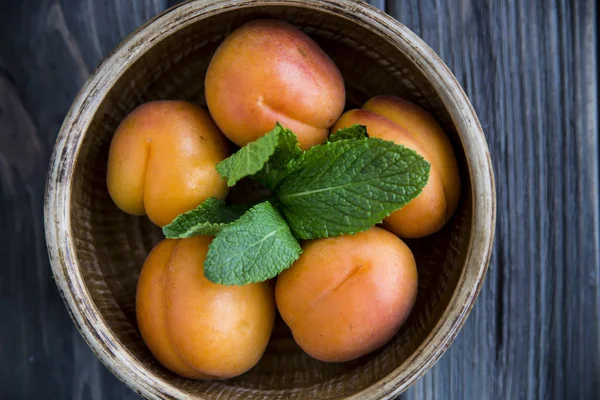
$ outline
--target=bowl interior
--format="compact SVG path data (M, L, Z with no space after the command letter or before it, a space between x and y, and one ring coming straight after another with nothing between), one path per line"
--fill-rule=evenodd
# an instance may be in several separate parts
M411 61L379 35L338 15L296 7L269 6L229 9L197 21L158 42L123 73L97 109L77 156L73 181L71 227L78 262L86 287L102 317L115 336L149 373L164 383L204 399L229 398L228 394L243 394L243 398L256 398L268 395L279 398L337 399L355 394L383 379L397 368L404 368L409 358L432 330L446 308L461 274L469 242L472 210L470 181L464 154L453 123L436 92ZM107 156L111 138L118 124L134 107L150 100L165 99L185 99L204 106L204 75L213 52L226 35L244 22L259 17L272 17L284 19L300 27L322 46L339 67L345 79L349 108L357 108L373 95L388 94L401 96L422 106L436 117L453 141L462 174L463 192L457 213L442 231L424 239L408 241L416 256L419 275L419 292L416 305L410 317L393 340L381 349L354 362L337 364L319 362L304 354L294 342L285 324L279 318L266 353L258 365L249 372L235 379L217 382L196 381L179 378L163 368L156 362L142 340L136 326L134 303L137 279L146 255L162 237L160 231L145 218L129 216L117 209L109 197L105 182Z

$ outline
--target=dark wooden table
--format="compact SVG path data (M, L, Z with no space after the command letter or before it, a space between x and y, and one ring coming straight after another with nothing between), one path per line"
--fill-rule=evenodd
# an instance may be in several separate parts
M600 314L599 175L597 25L598 7L595 0L490 0L405 0L401 1L371 1L419 34L446 62L466 90L478 114L487 137L495 170L498 198L498 221L492 262L481 295L463 330L443 358L402 399L600 399ZM155 0L0 0L0 399L133 399L137 397L100 364L74 327L53 283L44 241L42 203L46 169L53 143L69 105L92 70L127 33L177 1Z

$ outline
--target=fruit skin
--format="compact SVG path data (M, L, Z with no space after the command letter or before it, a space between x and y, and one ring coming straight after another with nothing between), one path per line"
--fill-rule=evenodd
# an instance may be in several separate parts
M136 299L136 314L139 329L145 342L153 354L164 367L181 376L194 379L227 379L241 374L252 368L260 359L268 343L274 323L275 307L272 289L268 282L238 286L224 286L210 282L203 275L203 265L212 237L199 236L187 239L162 241L154 248L145 261L138 283Z
M342 113L345 102L345 89L341 73L333 62L312 39L297 28L283 21L271 20L256 20L243 25L226 38L217 50L208 68L205 80L205 92L208 108L217 125L228 138L240 146L255 140L274 128L276 122L293 131L298 137L300 146L304 149L324 141L328 135L328 130Z
M308 241L303 244L303 254L290 268L282 272L277 279L275 292L277 305L282 318L290 328L298 345L313 358L328 362L342 362L355 359L381 347L395 335L408 316L415 302L418 282L416 266L413 254L400 238L383 229L374 227L367 231L356 234Z
M194 208L209 197L224 199L229 191L225 182L215 169L215 164L230 155L226 139L219 131L207 112L199 107L185 101L156 101L141 105L131 112L118 127L112 140L109 153L107 169L107 184L110 196L118 207L125 212L136 215L146 215L158 226L169 224L178 215Z
M404 238L419 238L433 233L441 229L455 211L460 197L460 179L456 159L450 141L432 117L416 105L393 96L378 96L368 101L362 109L351 110L343 114L330 131L333 133L342 128L357 124L366 125L369 136L391 141L416 151L430 163L430 176L427 184L419 195L401 209L393 213L384 220L384 226L389 230Z

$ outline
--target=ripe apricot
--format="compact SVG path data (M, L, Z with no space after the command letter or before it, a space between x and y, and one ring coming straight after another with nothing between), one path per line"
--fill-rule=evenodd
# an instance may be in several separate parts
M448 217L452 215L456 209L460 195L461 184L458 167L454 151L449 138L434 118L427 112L415 104L403 99L393 96L378 96L369 100L363 105L363 109L371 111L388 119L406 131L425 148L427 152L431 157L431 161L435 163L444 189L447 209L446 213Z
M418 282L415 261L411 250L395 235L381 228L374 227L367 231L356 234L308 241L303 244L303 253L291 267L280 274L277 280L275 293L277 306L283 319L290 328L298 345L311 356L323 361L342 362L358 358L382 346L394 336L408 316L415 302Z
M206 111L190 103L182 101L156 101L141 105L129 114L118 127L112 140L109 153L107 169L107 184L110 196L119 208L128 213L136 215L147 215L156 225L163 226L170 223L178 215L194 208L209 197L225 198L228 190L225 182L215 169L215 164L229 156L226 139L218 130Z
M394 212L384 220L384 226L402 238L419 238L435 232L442 228L455 211L460 195L460 180L455 155L449 140L437 123L429 114L417 106L404 100L391 96L379 96L368 101L362 109L351 110L343 114L331 130L332 133L342 128L357 124L366 125L369 136L391 141L414 150L431 164L429 181L419 195L401 209Z
M137 320L143 339L153 354L164 367L181 376L194 379L225 379L245 373L258 362L268 343L274 323L275 307L272 290L268 282L238 286L224 286L210 282L204 277L203 265L212 237L199 236L180 240L164 240L155 247L146 259L139 278L136 300Z
M228 138L240 146L255 140L274 128L276 122L293 131L298 137L301 147L305 149L326 140L330 128L341 114L345 103L345 90L342 76L336 65L309 36L290 24L275 20L256 20L243 25L226 38L217 50L210 63L205 80L205 92L208 108L217 125Z

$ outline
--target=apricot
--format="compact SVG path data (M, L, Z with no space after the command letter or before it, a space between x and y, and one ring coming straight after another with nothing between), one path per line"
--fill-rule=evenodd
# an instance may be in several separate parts
M271 20L256 20L243 25L226 38L216 51L209 65L205 80L205 96L210 113L222 132L240 147L257 139L274 128L277 121L298 135L300 146L305 149L323 141L328 137L328 130L342 113L345 102L345 89L341 73L333 62L312 39L299 29L283 21Z
M450 141L433 118L426 112L417 106L404 100L390 96L379 96L368 101L362 109L351 110L343 114L331 130L332 133L342 128L357 124L366 125L369 136L395 142L415 151L431 164L429 181L419 195L402 208L384 219L384 226L399 236L406 238L419 238L440 230L456 210L460 194L460 179L456 159Z
M136 301L137 322L143 339L153 354L164 367L181 376L194 379L225 379L239 375L251 369L260 359L268 343L274 323L275 309L272 289L267 282L237 286L225 286L213 283L204 277L203 265L212 237L197 236L189 239L161 241L151 252L144 263L138 283Z
M447 209L446 213L449 218L455 211L460 197L461 187L459 172L455 154L449 138L434 118L422 108L406 100L393 96L378 96L369 100L363 105L363 109L368 110L387 118L405 130L425 148L431 157L431 161L435 163L443 185Z
M136 215L147 215L156 225L163 226L170 223L178 215L194 208L209 197L224 199L228 191L226 184L215 168L216 163L229 156L226 139L219 131L206 111L190 103L182 101L156 101L144 104L138 107L127 116L117 128L110 146L107 169L107 183L109 194L117 206L125 212Z
M282 317L291 330L295 340L304 351L316 359L329 362L341 362L355 359L381 347L395 335L408 316L415 302L418 282L415 260L411 251L400 238L383 229L374 227L367 231L356 234L308 241L303 244L303 252L299 259L288 269L282 272L277 279L275 293L277 306Z

